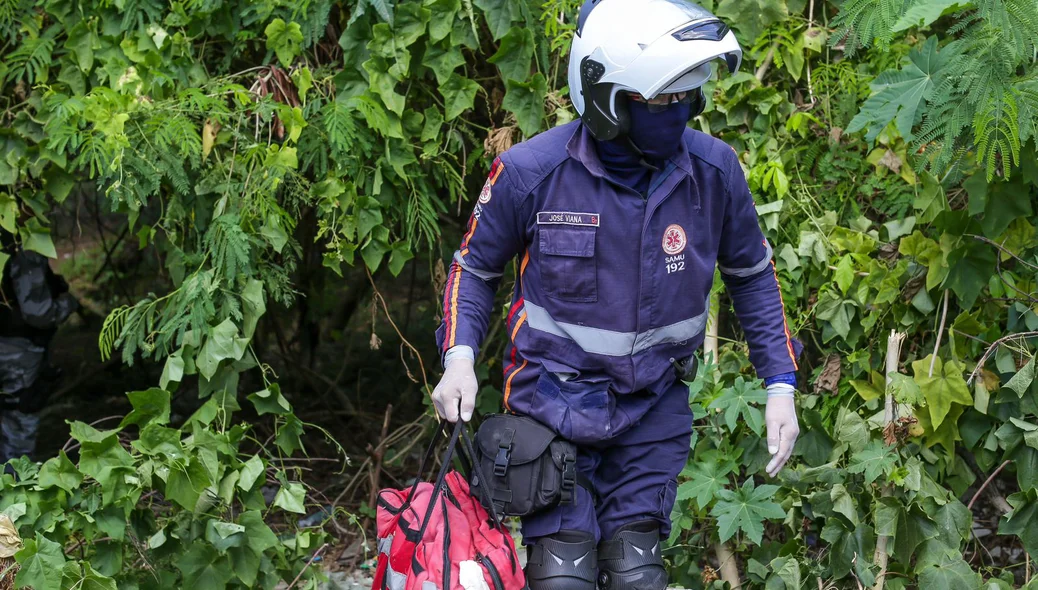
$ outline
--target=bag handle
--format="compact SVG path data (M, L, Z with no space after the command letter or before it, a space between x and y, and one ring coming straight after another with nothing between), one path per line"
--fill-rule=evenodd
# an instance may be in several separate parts
M436 507L436 503L440 495L447 474L450 470L451 464L451 459L457 445L458 439L460 434L464 428L464 422L459 420L456 425L452 433L447 447L442 457L441 466L434 484L433 490L429 502L427 512L418 531L418 540L423 539L431 518Z
M503 530L503 523L501 519L497 514L493 499L490 495L490 491L480 463L476 458L472 442L467 430L463 430L462 435L463 451L462 455L467 452L471 465L470 470L470 477L473 471L477 479L477 485L476 485L492 520L494 527Z

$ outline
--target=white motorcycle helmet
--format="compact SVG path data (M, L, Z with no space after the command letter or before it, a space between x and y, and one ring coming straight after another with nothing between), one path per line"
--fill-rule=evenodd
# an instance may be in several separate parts
M704 99L701 87L710 77L712 61L723 58L730 72L735 72L741 63L742 51L732 31L718 18L698 5L685 0L587 0L580 10L576 33L572 42L568 76L571 101L592 135L598 140L609 140L627 132L629 118L624 92L633 92L649 99L665 93L692 92L692 115L698 115L703 109Z

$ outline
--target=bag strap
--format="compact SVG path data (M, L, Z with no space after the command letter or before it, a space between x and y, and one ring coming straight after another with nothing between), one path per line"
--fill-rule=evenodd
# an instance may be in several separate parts
M422 540L430 522L445 481L446 475L450 471L451 463L451 459L456 447L460 434L464 428L464 422L459 420L454 429L447 447L442 457L441 466L435 482L428 506L427 512L418 533L418 540Z
M438 423L438 427L431 440L424 454L418 469L416 477L407 497L398 511L402 514L410 506L418 486L423 480L427 465L433 455L438 442L438 434L444 432L444 427L442 423Z
M474 473L476 477L476 484L475 486L482 497L483 503L488 510L494 527L499 529L504 530L503 522L497 513L488 485L489 480L485 478L480 462L476 460L474 450L471 439L466 429L462 431L462 446L463 454L467 453L471 462L470 475ZM470 476L469 481L473 480Z

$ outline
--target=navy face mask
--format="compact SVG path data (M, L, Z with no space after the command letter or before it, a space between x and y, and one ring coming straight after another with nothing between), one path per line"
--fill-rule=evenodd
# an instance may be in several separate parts
M647 103L629 100L628 105L630 117L627 136L642 153L647 160L665 160L675 154L681 146L683 133L691 116L691 104L674 103L662 112L649 112Z

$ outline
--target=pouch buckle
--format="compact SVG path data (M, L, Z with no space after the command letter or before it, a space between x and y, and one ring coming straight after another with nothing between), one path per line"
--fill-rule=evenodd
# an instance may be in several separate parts
M561 503L568 504L572 502L574 498L574 492L576 485L577 476L576 469L576 460L574 456L565 453L562 458L563 462L562 478L560 483L561 493Z
M494 475L500 477L505 476L510 460L510 446L500 445L494 461Z

